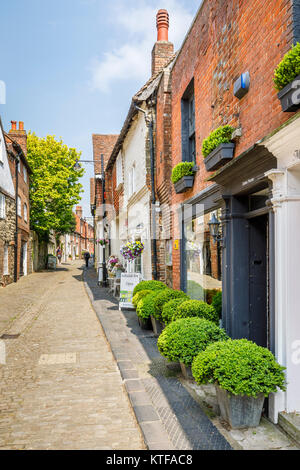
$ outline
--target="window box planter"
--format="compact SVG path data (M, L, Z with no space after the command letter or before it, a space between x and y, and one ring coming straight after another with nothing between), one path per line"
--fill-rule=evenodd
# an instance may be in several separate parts
M234 154L235 144L233 143L222 143L215 149L204 159L205 165L207 171L213 171L217 170L232 159Z
M246 396L233 395L225 390L216 385L216 392L222 418L230 425L232 429L253 428L258 426L260 422L265 398L263 394L259 394L257 398Z
M150 318L146 319L141 319L143 318L138 317L138 321L139 325L141 328L141 329L146 330L151 330L152 328L152 326Z
M300 74L295 79L283 88L277 95L279 100L280 100L283 112L294 112L300 109ZM297 87L296 85L297 82Z
M180 194L185 192L189 190L193 187L194 183L194 176L185 176L175 183L174 182L174 186L176 194Z
M157 320L151 315L151 319L152 327L154 334L154 335L158 337L162 332L164 328L164 325Z

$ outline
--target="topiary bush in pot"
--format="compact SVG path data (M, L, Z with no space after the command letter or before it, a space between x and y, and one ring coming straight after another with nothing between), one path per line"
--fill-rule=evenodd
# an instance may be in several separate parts
M219 318L213 306L208 304L203 301L195 300L189 300L182 303L177 309L173 316L172 320L174 321L178 319L184 318L195 317L203 318L212 322L218 325L219 323Z
M205 351L199 353L195 358L192 365L192 373L197 384L212 383L216 384L217 394L222 417L234 428L257 427L260 421L264 400L271 393L276 393L278 389L285 390L286 386L284 370L285 368L278 364L272 353L267 349L259 346L252 342L245 339L231 340L210 345Z
M212 301L212 305L214 308L220 320L222 317L222 291L220 291L213 297Z
M166 326L166 327L158 339L158 348L160 353L170 361L181 362L188 367L191 365L194 358L199 352L205 350L210 343L218 341L224 341L228 339L228 337L223 329L220 328L213 323L207 320L199 318L184 318L173 322Z
M156 297L159 293L161 291L157 290L148 294L139 301L137 305L137 313L138 317L144 320L145 320L149 319L152 314L153 316L154 310L154 301Z
M172 321L173 316L175 313L177 309L182 303L186 301L186 300L183 296L182 298L174 299L164 304L162 311L161 318L163 322L167 325L168 324Z
M143 291L138 291L134 296L132 300L132 304L136 309L139 302L139 301L149 294L153 292L154 291L148 290L141 290Z
M139 291L146 290L152 290L150 291L161 289L166 289L167 287L163 282L159 281L149 280L151 281L142 281L134 288L133 292L133 296L135 296Z
M167 288L167 289L161 291L157 296L154 301L154 312L153 316L156 320L161 321L162 321L162 316L161 318L163 308L165 304L171 300L179 298L184 298L188 299L188 296L182 291L175 290Z

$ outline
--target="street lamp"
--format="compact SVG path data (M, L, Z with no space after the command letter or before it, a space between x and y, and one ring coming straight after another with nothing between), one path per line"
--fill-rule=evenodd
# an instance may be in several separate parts
M213 239L214 243L221 242L221 244L224 240L224 238L219 234L221 223L214 213L213 214L210 221L208 223L210 231L210 233Z

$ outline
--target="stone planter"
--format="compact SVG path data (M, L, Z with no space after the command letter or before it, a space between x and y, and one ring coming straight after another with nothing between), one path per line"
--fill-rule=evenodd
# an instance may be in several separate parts
M237 396L233 395L216 385L216 392L222 418L230 425L232 429L252 428L258 426L260 422L265 398L263 394L260 394L257 398L245 396Z
M154 334L154 335L158 337L162 332L164 328L164 325L157 320L151 315L151 319L152 327Z
M185 192L189 190L193 187L194 183L194 176L185 176L175 183L174 182L174 186L176 194L180 194Z
M187 367L186 365L181 362L180 361L180 366L183 377L188 380L189 379L193 379L193 377L191 367Z
M143 318L138 317L138 321L139 325L141 328L141 329L146 330L151 330L152 328L152 326L150 318L146 319L141 319Z
M300 74L295 79L280 91L277 96L281 103L282 109L285 112L294 112L300 109Z
M234 154L235 144L233 143L222 143L214 150L204 159L205 166L207 171L214 171L218 169L231 160L232 160Z

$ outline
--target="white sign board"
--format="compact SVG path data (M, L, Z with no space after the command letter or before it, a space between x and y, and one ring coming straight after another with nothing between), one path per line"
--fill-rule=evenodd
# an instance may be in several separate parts
M141 274L137 273L123 273L121 274L120 293L120 299L119 308L122 309L130 309L134 308L132 304L133 291L137 284L141 283Z

